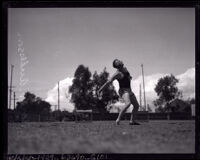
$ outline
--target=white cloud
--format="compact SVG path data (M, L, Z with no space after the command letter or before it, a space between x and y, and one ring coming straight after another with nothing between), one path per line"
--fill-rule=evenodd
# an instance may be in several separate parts
M179 79L179 83L177 85L179 89L183 92L183 98L186 99L190 97L191 98L195 96L195 68L190 68L185 72L179 75L175 75L175 77ZM147 104L149 104L152 110L154 111L155 109L152 102L157 98L156 92L154 90L155 86L160 78L170 74L156 73L158 74L147 75L144 77L145 81L145 92ZM71 95L68 93L69 87L72 83L73 78L67 78L65 79L60 81L60 102L61 110L64 110L73 111L74 107L74 106L70 101ZM135 79L131 81L131 83L132 89L135 94L138 101L139 103L139 91L140 85L141 83L142 95L142 106L143 104L143 85L142 76L140 76ZM53 105L57 105L57 100L58 94L57 90L58 88L58 84L55 84L54 88L48 91L46 101L50 102ZM118 112L118 110L122 108L123 103L121 102L117 102L111 110L113 112ZM116 79L113 83L117 92L118 92L119 88L119 85ZM128 110L129 113L132 109L132 105Z
M177 79L179 79L179 83L177 85L180 91L181 90L183 94L183 97L184 99L193 98L195 97L195 68L191 68L189 69L184 73L177 76Z
M60 100L60 109L62 110L73 111L74 107L73 103L70 102L71 94L68 93L69 89L69 86L73 85L72 84L72 82L73 78L71 78L67 77L66 79L62 80L59 81ZM45 100L51 104L52 105L57 105L58 103L58 84L54 84L56 85L52 88L54 89L49 90L47 94L47 98ZM52 107L52 110L54 110L54 107Z

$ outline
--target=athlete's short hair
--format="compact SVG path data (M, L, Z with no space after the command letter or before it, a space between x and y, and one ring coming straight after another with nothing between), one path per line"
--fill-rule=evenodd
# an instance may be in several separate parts
M117 68L116 61L120 61L117 59L116 58L113 62L113 67L116 68Z

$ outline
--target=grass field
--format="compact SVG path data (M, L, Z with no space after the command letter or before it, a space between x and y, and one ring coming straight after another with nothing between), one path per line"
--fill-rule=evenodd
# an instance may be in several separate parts
M194 153L195 149L195 121L190 120L184 121L159 121L141 122L141 125L137 126L129 126L127 121L122 121L119 127L115 125L114 121L98 121L77 123L73 122L47 122L39 123L35 122L13 123L8 123L8 154L30 154L51 153L55 154L72 153Z

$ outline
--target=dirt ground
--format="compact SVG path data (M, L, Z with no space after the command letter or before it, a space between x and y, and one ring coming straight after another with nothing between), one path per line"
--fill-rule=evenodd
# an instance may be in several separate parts
M35 122L11 123L8 124L8 154L45 154L50 153L54 154L81 153L195 153L195 121L190 120L184 121L171 121L157 121L141 122L141 125L135 126L129 126L127 121L122 121L120 125L116 126L114 121L99 121L75 123L76 122L45 122L41 123Z

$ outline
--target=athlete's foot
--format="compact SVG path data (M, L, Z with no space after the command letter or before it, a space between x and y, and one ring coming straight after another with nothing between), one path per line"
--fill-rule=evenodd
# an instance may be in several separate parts
M118 120L116 120L116 125L119 125L120 123L120 121Z
M136 122L129 122L129 125L140 125L140 123Z

